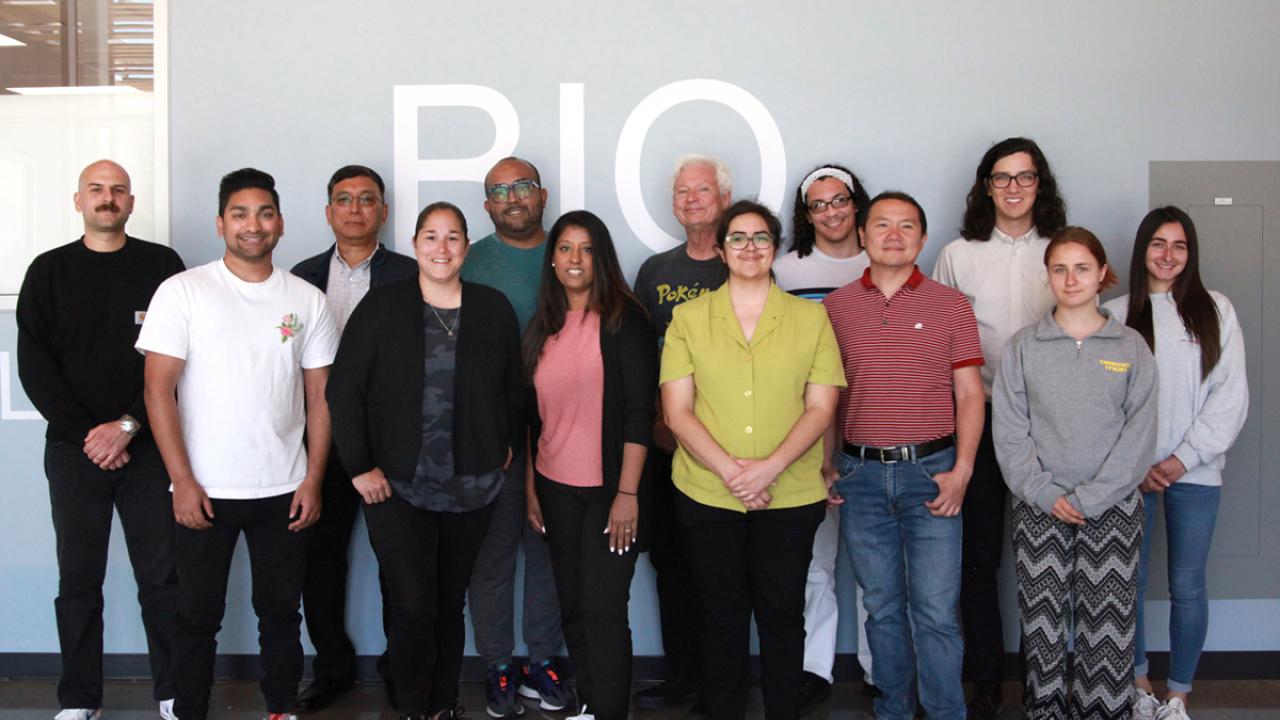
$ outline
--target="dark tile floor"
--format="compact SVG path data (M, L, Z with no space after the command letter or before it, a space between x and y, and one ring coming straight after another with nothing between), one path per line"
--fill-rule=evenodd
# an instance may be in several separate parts
M1192 717L1197 720L1280 720L1280 680L1251 680L1247 681L1200 681L1192 698ZM0 718L7 720L49 720L56 713L55 682L50 680L0 681ZM114 681L108 683L103 720L150 720L158 716L149 684L142 682ZM218 682L214 687L211 717L220 720L247 720L264 717L261 697L255 682ZM316 720L395 720L396 714L385 706L383 691L379 685L363 684L325 712L307 716ZM811 716L813 720L874 720L870 701L862 696L856 684L838 682L830 700ZM486 720L483 685L464 682L460 701L471 720ZM633 713L633 720L685 720L688 709L680 708L666 711ZM565 713L544 713L528 705L527 720L563 720ZM753 719L763 717L758 689L753 689L747 717ZM1022 716L1016 702L1002 711L1001 720L1014 720ZM1005 686L1005 697L1016 698L1020 689L1015 682Z

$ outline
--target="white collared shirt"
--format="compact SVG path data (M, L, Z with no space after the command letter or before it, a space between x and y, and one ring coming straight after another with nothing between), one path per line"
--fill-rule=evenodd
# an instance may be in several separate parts
M968 298L976 315L985 362L981 369L982 380L988 399L1004 346L1018 330L1039 320L1054 305L1043 257L1048 241L1034 227L1022 237L1014 238L995 227L988 241L975 241L958 238L944 247L936 260L932 278L958 290Z

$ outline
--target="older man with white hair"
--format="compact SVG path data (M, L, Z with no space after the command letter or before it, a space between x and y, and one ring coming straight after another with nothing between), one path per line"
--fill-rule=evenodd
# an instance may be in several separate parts
M664 423L659 401L654 434L656 449L648 455L648 476L653 487L651 508L639 539L649 538L650 560L655 569L667 681L637 693L633 701L639 709L658 709L699 699L693 713L701 712L701 676L698 613L681 530L675 516L675 489L671 482L671 463L676 441ZM688 154L677 159L672 179L672 211L686 233L686 243L646 259L639 271L632 288L648 312L661 341L677 305L718 288L727 278L727 269L717 253L715 233L721 216L731 201L731 176L723 160L705 155Z

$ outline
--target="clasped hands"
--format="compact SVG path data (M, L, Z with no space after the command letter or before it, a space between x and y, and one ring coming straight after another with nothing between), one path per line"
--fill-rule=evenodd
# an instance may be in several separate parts
M728 490L749 510L761 510L767 508L772 498L767 488L773 485L784 468L777 467L771 459L743 459L731 457L733 464L723 469L720 473L721 478Z

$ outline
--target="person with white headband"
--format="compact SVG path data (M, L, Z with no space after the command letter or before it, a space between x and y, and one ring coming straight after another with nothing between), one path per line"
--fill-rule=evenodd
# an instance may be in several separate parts
M866 207L869 197L863 184L851 170L838 164L826 163L809 172L798 185L794 199L793 234L789 252L775 262L773 268L777 285L788 293L820 302L828 293L859 278L868 266L869 260L857 238L857 215ZM815 537L805 590L805 646L800 715L806 715L831 696L838 618L835 571L839 542L839 502L831 502ZM864 632L860 629L858 658L864 673L864 693L872 697L876 691L871 676L871 657ZM865 621L861 588L857 589L860 628ZM840 449L827 447L826 459ZM833 466L828 459L823 466Z

